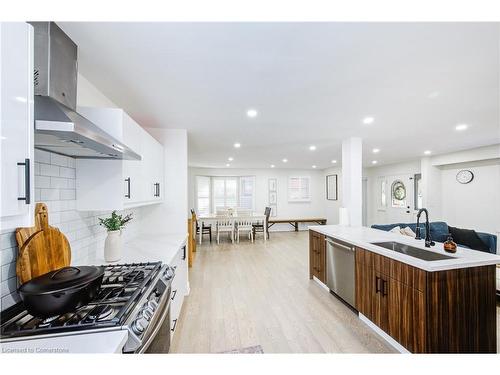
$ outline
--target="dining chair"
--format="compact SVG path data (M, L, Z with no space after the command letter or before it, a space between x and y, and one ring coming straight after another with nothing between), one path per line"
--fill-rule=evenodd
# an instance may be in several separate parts
M234 243L234 219L225 217L218 217L216 220L217 242L218 245L220 242L220 234L225 232L229 234L231 238L232 243Z
M252 211L247 209L237 211L237 217L235 221L235 228L237 243L239 243L240 236L240 232L248 232L248 236L252 243L254 242L253 222L252 217Z
M266 207L264 212L265 218L264 222L260 221L252 225L254 240L257 232L261 233L260 232L264 233L267 232L267 237L269 240L269 224L268 224L271 211L271 207ZM264 226L266 226L266 230L264 230Z
M201 225L201 229L199 223L199 222L197 218L197 215L194 209L191 209L192 216L193 215L194 215L196 223L196 235L199 235L199 243L202 244L202 241L203 235L209 235L210 244L212 241L212 226L211 224L205 225L202 221Z
M239 207L235 209L236 216L251 216L253 212L251 209Z
M228 207L216 207L216 215L219 216L228 216Z

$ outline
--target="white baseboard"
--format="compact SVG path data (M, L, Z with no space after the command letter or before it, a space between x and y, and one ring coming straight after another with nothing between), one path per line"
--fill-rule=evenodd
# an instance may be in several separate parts
M359 313L359 318L387 342L397 350L401 353L406 354L411 354L411 352L410 352L390 336L376 325L370 320L365 316L363 314Z
M324 284L324 283L314 276L313 275L313 280L319 284L322 288L329 292L330 292L330 290L328 286Z

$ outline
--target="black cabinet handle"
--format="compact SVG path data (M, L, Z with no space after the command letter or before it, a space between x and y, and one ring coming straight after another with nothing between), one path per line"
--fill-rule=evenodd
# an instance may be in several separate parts
M130 199L131 197L131 181L130 177L126 178L125 180L127 183L127 194L125 195L125 199L126 198Z
M174 319L173 322L174 324L172 328L171 329L172 332L174 332L176 327L177 321L177 319Z
M175 298L177 293L177 290L174 290L172 293L171 301L172 299L172 302Z
M157 191L157 195L155 196L160 197L160 183L156 183Z
M25 196L23 197L18 197L18 200L24 200L25 204L29 205L31 201L30 190L30 159L26 158L24 162L18 162L17 165L20 166L24 166L25 176L24 174L25 184Z
M184 246L183 249L183 255L182 260L185 260L186 258L186 246Z
M380 285L380 281L381 281L383 280L379 277L377 275L375 279L376 283L376 293L379 293L381 290Z

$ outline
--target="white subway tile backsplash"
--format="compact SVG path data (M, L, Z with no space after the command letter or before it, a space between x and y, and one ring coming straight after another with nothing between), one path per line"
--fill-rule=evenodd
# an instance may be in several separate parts
M76 174L74 168L60 167L60 175L61 177L75 179Z
M17 247L11 247L13 248L5 249L1 250L1 259L0 257L1 263L2 265L10 263L15 261L16 260L17 252Z
M50 180L49 185L51 185L46 187L57 188L68 188L68 181L75 181L66 178L58 177L48 177Z
M49 152L37 149L35 149L35 162L40 163L52 164L51 163L51 153Z
M71 168L75 168L76 166L76 159L74 158L68 158L68 160L67 167Z
M60 189L60 200L75 200L76 198L76 190L74 189Z
M11 232L2 233L0 237L0 249L6 249L14 247L17 245L15 237L15 233L13 231Z
M1 290L0 294L2 298L3 297L12 293L12 291L17 289L17 279L16 277L12 277L2 282L1 286Z
M12 292L14 293L9 294L4 297L1 298L1 306L2 310L3 310L15 304L20 301L20 298L17 292Z
M16 265L16 263L14 262L10 262L12 263L5 264L1 266L1 274L2 272L1 279L2 283L9 278L14 277L16 273L15 271Z
M41 199L41 189L35 188L35 201L40 201Z
M105 228L99 225L98 217L110 216L111 211L76 211L75 164L75 159L35 149L35 201L46 203L49 211L49 223L59 228L66 236L70 242L72 255L72 265L88 258L89 252L102 251L106 234ZM17 253L17 245L14 231L1 231L0 238L1 260L0 264L1 296L1 311L20 301L16 291L16 284L15 269ZM135 218L123 232L124 241L136 235L137 224L140 219L141 209L126 210L125 214L132 212Z
M66 167L68 166L68 159L72 159L55 153L50 153L50 164L59 166Z
M43 201L52 201L59 200L60 198L60 191L57 189L46 189L42 188L41 190L40 188L40 200Z
M35 175L35 186L38 188L50 188L51 186L51 177L47 176Z
M40 164L40 175L47 176L59 176L59 173L60 167L55 165L45 164Z
M36 162L34 164L34 173L35 175L39 175L40 173L40 163Z

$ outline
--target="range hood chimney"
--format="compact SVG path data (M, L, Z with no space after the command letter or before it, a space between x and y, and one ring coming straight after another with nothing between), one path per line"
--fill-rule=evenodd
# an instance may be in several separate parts
M90 121L76 112L77 86L77 45L53 22L29 22L34 28L34 90L35 148L77 158L106 159L125 159L140 160L142 157L114 138Z

